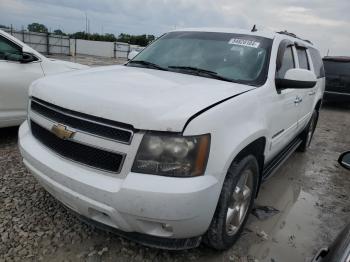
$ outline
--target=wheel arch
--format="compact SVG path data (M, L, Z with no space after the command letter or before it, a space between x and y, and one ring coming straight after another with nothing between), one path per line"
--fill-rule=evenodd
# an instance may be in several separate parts
M263 136L256 139L244 147L234 158L232 162L238 162L248 155L253 155L257 160L259 167L259 177L257 193L258 194L262 180L264 166L265 156L264 154L266 146L266 137L263 137Z
M319 99L316 104L315 107L315 109L318 113L320 111L322 103L322 99Z

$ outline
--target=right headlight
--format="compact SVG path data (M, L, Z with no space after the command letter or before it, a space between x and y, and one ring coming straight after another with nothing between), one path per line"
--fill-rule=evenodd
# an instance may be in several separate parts
M197 136L185 136L169 134L153 133L146 133L143 138L133 164L132 171L133 172L150 174L177 177L190 177L203 175L205 170L209 153L210 143L210 136L209 134Z

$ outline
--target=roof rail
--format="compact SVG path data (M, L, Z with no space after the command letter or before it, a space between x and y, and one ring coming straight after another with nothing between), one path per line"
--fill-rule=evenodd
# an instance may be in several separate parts
M299 39L308 43L312 45L314 44L309 40L303 39L299 37L295 34L287 31L285 30L283 31L276 32L279 34L287 35L292 37L295 38Z

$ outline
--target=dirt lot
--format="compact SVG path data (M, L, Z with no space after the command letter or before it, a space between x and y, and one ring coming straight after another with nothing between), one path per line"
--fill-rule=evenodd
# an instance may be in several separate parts
M22 163L17 146L17 128L0 129L0 261L162 261L298 261L309 261L318 249L327 245L350 219L350 171L343 170L336 162L340 152L350 150L350 106L325 105L322 109L318 127L310 150L305 154L295 153L274 176L264 183L256 204L273 207L280 211L264 220L251 215L243 235L232 249L225 252L216 252L204 246L192 250L173 252L147 248L116 236L93 228L81 222L45 191L26 170ZM94 64L106 64L105 60L82 57L77 61ZM112 60L108 63L118 63L118 61Z

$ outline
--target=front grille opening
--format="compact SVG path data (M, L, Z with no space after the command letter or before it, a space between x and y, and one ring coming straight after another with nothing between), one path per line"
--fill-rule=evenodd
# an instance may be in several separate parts
M88 133L115 140L125 143L130 143L132 136L132 131L129 131L108 126L96 123L91 122L80 118L79 113L68 110L49 104L48 103L48 107L43 105L44 101L39 103L32 99L31 104L31 110L41 115L54 121ZM75 114L78 117L74 117ZM54 110L57 109L58 111ZM83 117L87 118L86 116Z
M96 148L81 144L68 140L63 140L57 137L52 133L46 129L37 124L33 121L31 121L31 128L33 136L43 144L58 154L64 157L79 163L95 168L110 172L119 173L123 162L124 156L120 154L110 152Z

